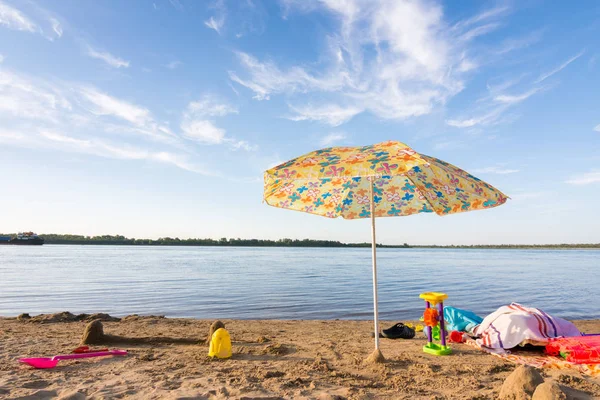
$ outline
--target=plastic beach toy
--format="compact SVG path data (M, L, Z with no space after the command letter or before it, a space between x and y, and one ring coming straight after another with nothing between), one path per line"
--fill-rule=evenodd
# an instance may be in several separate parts
M418 296L426 302L426 308L423 316L423 320L426 326L426 330L428 342L423 348L423 352L434 355L448 355L452 352L450 347L446 343L446 333L444 325L444 308L443 301L449 297L445 293L433 292L426 292L428 293L423 293ZM441 344L433 343L433 336L432 331L434 327L439 327L440 340ZM437 304L437 311L435 307Z
M88 353L73 354L63 355L57 355L53 357L49 358L45 357L33 358L23 358L19 359L19 362L27 364L35 368L40 369L48 369L56 367L56 366L60 360L65 360L85 358L108 356L124 356L128 354L127 351L121 350L110 350L112 351L107 351Z
M213 334L211 338L209 349L208 357L227 358L232 357L232 352L230 336L227 330L223 328L218 328Z

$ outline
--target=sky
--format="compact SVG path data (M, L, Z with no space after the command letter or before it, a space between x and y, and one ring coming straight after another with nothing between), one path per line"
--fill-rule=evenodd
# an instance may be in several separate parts
M535 0L514 1L304 0L159 0L143 2L56 0L0 0L0 232L32 230L39 233L116 234L139 238L177 237L304 238L370 242L370 220L336 220L273 208L261 202L264 170L320 147L365 145L390 140L402 141L419 152L445 160L490 183L511 198L505 205L489 210L440 217L430 214L377 220L377 242L391 244L600 243L600 4L594 0L572 3Z

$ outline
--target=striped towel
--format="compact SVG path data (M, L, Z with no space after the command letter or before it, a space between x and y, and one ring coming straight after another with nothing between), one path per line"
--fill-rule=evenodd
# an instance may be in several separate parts
M549 338L565 336L581 336L580 331L570 322L560 318L554 317L537 308L526 307L516 303L512 303L507 306L503 306L493 313L487 316L479 326L475 328L473 333L477 338L477 344L491 349L510 349L523 344L545 345Z

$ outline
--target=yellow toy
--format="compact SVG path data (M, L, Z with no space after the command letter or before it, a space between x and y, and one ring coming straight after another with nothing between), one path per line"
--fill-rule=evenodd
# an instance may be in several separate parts
M452 351L450 347L446 345L446 333L444 323L444 308L443 301L449 297L445 293L433 292L427 292L418 296L426 302L426 308L423 317L426 328L428 343L423 347L423 351L429 354L436 355L449 355ZM433 328L438 327L439 325L440 339L441 344L433 343ZM438 309L436 310L436 304Z
M216 357L221 359L230 358L232 355L231 343L230 336L227 330L220 328L214 332L211 338L209 349L209 357Z

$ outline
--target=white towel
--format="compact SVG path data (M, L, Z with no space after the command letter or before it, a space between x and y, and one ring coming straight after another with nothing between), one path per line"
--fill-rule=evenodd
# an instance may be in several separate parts
M581 336L580 331L570 322L560 318L553 317L537 308L526 307L516 303L512 303L507 306L503 306L493 313L487 316L479 326L475 328L474 335L478 337L477 344L492 349L510 349L519 345L523 345L528 343L536 345L545 345L549 338L575 336Z

